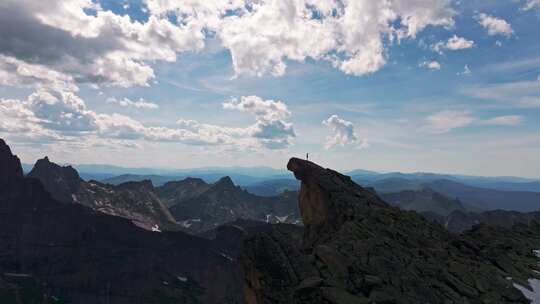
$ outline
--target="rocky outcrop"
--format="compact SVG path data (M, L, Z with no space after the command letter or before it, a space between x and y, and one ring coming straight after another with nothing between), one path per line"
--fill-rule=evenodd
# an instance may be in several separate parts
M211 241L178 232L159 233L146 231L132 224L129 220L104 214L78 204L67 204L56 201L44 188L39 180L21 177L20 162L13 162L13 171L2 170L9 179L8 184L3 184L0 189L0 303L73 303L84 304L107 303L123 304L172 303L239 303L241 292L238 268L232 261L221 254L221 248ZM0 159L16 159L4 148L0 153Z
M0 185L6 183L11 179L22 178L23 174L22 167L19 159L17 156L13 155L8 145L4 141L3 139L0 139Z
M372 192L365 189L352 181L351 178L329 169L325 169L311 162L295 158L292 158L287 165L288 170L292 171L297 179L301 181L301 187L299 197L299 206L304 226L306 227L306 231L307 241L318 239L320 235L330 235L334 232L340 229L342 224L353 219L365 210L388 207L380 198Z
M62 167L50 161L47 156L43 159L38 160L28 177L39 179L51 196L59 202L80 204L104 213L129 219L137 225L148 230L159 229L174 225L175 221L168 209L154 192L154 187L150 181L130 182L115 186L94 181L87 182L81 179L77 171L70 166Z
M352 182L348 177L310 162L293 158L287 166L302 183L299 198L300 211L306 228L302 236L280 232L280 226L251 235L244 244L244 251L241 259L245 272L244 297L247 303L463 303L528 303L527 299L513 286L512 282L524 282L529 277L536 274L531 271L537 262L531 251L540 247L540 226L536 224L529 226L516 226L511 230L483 227L460 237L451 234L441 225L429 221L417 213L404 211L386 204L373 193Z
M45 156L45 158L38 160L35 164L32 170L28 173L28 177L39 179L46 188L56 200L67 203L71 203L73 200L72 196L78 192L83 182L78 173L72 166L60 166L54 163L50 162L49 158Z

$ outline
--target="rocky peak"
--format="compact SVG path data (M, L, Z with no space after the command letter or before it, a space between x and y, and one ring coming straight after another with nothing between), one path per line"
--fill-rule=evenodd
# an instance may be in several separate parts
M45 176L51 176L61 177L67 180L76 181L80 181L80 177L77 171L71 166L61 166L49 160L48 156L46 156L42 159L39 159L34 166L32 170L28 175L32 177Z
M77 171L72 166L62 166L50 161L48 157L44 157L43 159L38 160L29 174L28 177L39 179L45 187L53 196L56 199L63 202L72 202L72 194L76 193L79 188L82 181Z
M0 139L0 183L4 183L14 178L22 178L23 176L22 166L18 157L12 154L10 147L7 145L3 139Z
M219 189L225 190L230 189L235 189L236 187L232 180L229 176L224 176L226 177L223 177L214 184L214 188Z
M287 165L288 170L293 172L296 178L301 181L301 187L299 197L299 206L303 222L306 228L306 241L310 242L323 231L328 232L337 230L345 221L353 219L357 214L361 214L362 209L386 207L389 206L381 200L377 195L353 182L350 177L341 174L335 171L321 167L313 162L296 158L291 158Z

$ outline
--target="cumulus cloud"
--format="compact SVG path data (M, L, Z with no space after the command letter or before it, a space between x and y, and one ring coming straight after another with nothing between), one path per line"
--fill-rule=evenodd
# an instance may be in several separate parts
M362 75L375 72L387 63L387 46L402 39L413 38L427 26L452 26L455 13L449 0L427 0L419 1L403 0L381 1L358 0L354 1L316 0L274 1L226 0L197 1L145 0L149 16L145 22L132 20L128 15L119 15L103 9L95 0L53 0L45 2L33 0L5 0L0 6L0 82L27 86L32 80L38 84L44 81L65 82L73 86L83 83L95 85L128 87L136 85L148 85L155 76L152 63L156 61L175 61L178 53L204 51L206 40L213 39L230 51L235 74L260 76L268 74L279 76L285 73L288 60L302 62L309 59L328 61L347 74ZM52 72L44 79L40 76L34 77L15 67L22 65L36 69L48 69ZM18 75L8 77L13 70Z
M43 126L49 129L56 130L63 132L76 132L95 131L98 127L95 118L95 113L86 109L84 101L72 92L62 91L40 90L30 95L26 101L27 107L40 121Z
M424 67L433 70L440 70L441 68L441 64L439 62L435 61L424 61L419 64L420 67Z
M127 87L134 85L145 85L155 76L149 62L157 60L175 61L177 52L201 50L204 46L203 33L187 26L176 26L167 20L150 16L147 22L143 23L132 21L129 16L120 16L108 11L102 10L100 6L89 0L54 0L46 2L7 0L0 3L0 59L12 66L25 64L34 69L47 69L51 70L47 78L53 77L76 84L81 83ZM29 77L19 69L14 69L24 79ZM6 72L5 67L0 66Z
M492 16L484 13L480 13L476 18L479 24L487 30L489 36L502 35L508 37L512 36L514 32L511 26L508 22L503 19Z
M427 26L452 26L455 13L451 8L449 0L410 1L406 0L380 1L359 0L353 1L314 0L276 1L260 1L256 2L239 0L233 1L216 0L212 1L179 1L145 0L152 15L159 16L174 14L185 24L196 24L215 33L224 47L230 51L236 75L246 74L260 76L265 74L282 75L286 72L286 60L303 61L309 58L329 61L337 68L351 75L363 75L377 71L387 63L384 40L390 41L407 38L413 38Z
M124 143L131 140L139 140L169 142L177 142L189 145L220 145L232 147L239 149L283 149L292 144L292 140L295 136L293 125L285 120L291 114L284 103L280 101L264 100L256 96L245 97L224 103L225 108L243 111L252 114L255 118L254 124L238 128L200 123L192 120L178 120L176 128L157 126L148 126L128 116L115 113L98 113L88 109L84 101L74 93L67 91L40 90L31 94L26 100L0 99L0 131L25 137L35 137L48 138L52 140L71 140L92 137L96 138L120 140Z
M442 53L445 49L454 51L468 49L474 47L474 41L465 39L465 38L454 35L454 36L450 38L446 41L441 41L431 46L432 50L433 50L439 53Z
M369 147L367 139L359 139L355 132L353 123L349 121L342 119L337 115L333 115L326 119L322 123L332 131L332 135L326 138L325 147L327 150L335 146L356 145L356 147L361 149Z
M119 99L112 97L111 97L107 99L107 102L112 104L116 104L122 107L132 107L140 109L157 109L160 107L155 103L143 100L141 97L138 101L133 101L127 98Z
M268 100L264 100L257 96L245 96L238 99L234 99L228 102L223 103L223 108L228 109L237 110L255 115L256 123L249 128L250 135L260 140L266 146L273 149L286 147L290 145L290 140L296 136L292 124L285 121L291 114L284 103L280 101Z

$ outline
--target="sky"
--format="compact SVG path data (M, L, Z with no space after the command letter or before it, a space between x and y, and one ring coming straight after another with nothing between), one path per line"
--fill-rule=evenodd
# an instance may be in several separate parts
M25 164L47 155L58 163L89 164L111 164L130 167L189 168L212 166L265 166L283 168L290 157L310 155L311 160L339 170L365 169L383 171L460 173L474 175L540 177L540 0L382 0L133 0L127 1L93 0L5 0L0 3L0 134Z

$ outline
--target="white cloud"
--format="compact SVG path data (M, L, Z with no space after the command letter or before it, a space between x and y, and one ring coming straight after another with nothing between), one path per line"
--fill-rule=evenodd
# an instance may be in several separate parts
M288 60L302 62L309 59L329 61L337 68L350 75L363 75L377 71L387 63L387 46L401 39L413 38L427 26L452 26L455 13L449 0L425 0L419 1L403 0L381 1L358 0L352 1L318 0L273 1L227 0L194 1L145 0L150 15L145 22L134 21L127 15L121 16L105 10L93 0L53 0L45 2L35 1L4 0L0 5L0 79L0 83L18 86L30 86L52 82L60 89L76 90L77 84L86 83L95 86L120 86L149 85L155 76L152 63L156 61L175 61L178 53L204 51L207 38L217 41L231 53L235 75L284 75ZM29 70L48 70L48 73L35 73ZM169 21L176 14L177 24Z
M410 1L406 0L380 1L359 0L351 1L320 0L260 1L256 2L239 0L231 1L220 0L206 1L180 1L146 0L150 12L155 16L162 16L173 12L183 23L203 27L216 33L225 48L229 49L232 57L234 69L237 75L245 74L260 76L267 74L278 76L285 73L287 60L304 62L307 58L330 61L337 68L348 74L363 75L377 71L387 63L384 39L392 41L398 39L411 38L428 26L452 26L455 12L451 9L449 0Z
M458 111L446 110L431 115L427 117L426 122L422 129L429 133L436 134L440 134L447 133L452 130L457 128L461 128L467 126L471 124L475 121L474 117L467 111Z
M91 111L87 110L84 101L72 92L66 91L39 90L29 96L26 102L28 109L39 119L41 124L48 129L57 130L61 132L86 132L95 131L98 127L95 120L95 114Z
M257 96L246 96L239 99L232 99L231 101L223 103L223 107L226 109L232 109L250 113L254 115L259 118L267 120L274 120L283 119L289 117L291 113L288 111L287 107L284 103L280 101L268 100L264 100Z
M475 17L479 24L487 30L489 36L502 35L508 37L512 36L514 32L511 26L508 22L503 19L482 13Z
M454 35L453 37L449 38L446 42L442 41L439 42L431 46L432 50L437 51L435 52L441 53L445 49L454 51L468 49L474 47L474 41L465 39L465 38Z
M521 124L523 120L521 116L517 115L510 115L506 116L502 116L496 117L482 121L481 124L487 125L504 126L515 126Z
M245 96L238 99L234 99L228 102L223 103L224 109L230 109L237 110L249 113L255 116L256 123L249 128L250 135L260 140L266 146L273 149L288 147L292 138L296 136L292 124L285 121L291 114L284 103L280 101L268 100L264 100L257 96Z
M290 114L285 104L279 101L264 100L256 96L241 97L240 101L236 100L224 103L224 107L247 112L255 116L255 123L248 126L235 128L201 123L189 120L179 120L176 128L156 126L147 126L131 117L115 113L109 114L95 112L88 109L82 99L72 92L67 91L39 90L29 96L26 100L0 99L0 132L6 132L12 135L29 138L36 137L53 140L66 140L79 141L83 139L94 138L106 140L117 140L125 144L126 141L139 140L183 143L187 145L221 145L238 149L283 149L291 145L295 134L292 124L284 121Z
M423 61L425 62L421 62L419 66L434 70L440 70L441 68L441 64L439 62L435 61Z
M167 61L175 61L177 52L202 50L204 46L204 35L197 29L186 26L177 26L165 19L152 16L144 23L131 20L129 16L116 15L110 11L105 11L98 5L89 0L52 0L48 2L7 0L0 3L0 39L3 43L0 46L1 61L20 66L25 65L34 69L47 69L51 71L47 78L53 77L76 84L87 83L108 86L128 87L134 85L145 85L155 76L150 62L158 60ZM16 69L17 74L28 78L22 70ZM6 72L5 68L0 63L0 68ZM37 74L36 78L41 78L41 74Z
M526 0L526 2L522 9L525 10L529 10L540 7L540 0Z
M353 123L349 121L342 119L337 115L333 115L326 119L322 123L332 131L332 135L328 136L325 143L325 148L329 149L335 146L356 145L356 147L362 149L370 147L367 139L363 139L359 140L355 132Z
M157 109L160 107L155 103L143 100L141 97L138 101L133 101L127 98L119 99L117 99L113 97L107 99L108 104L109 103L116 104L122 107L134 107L140 109Z

